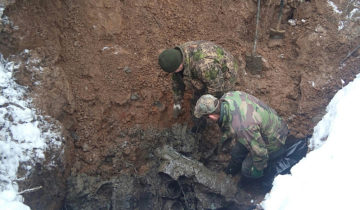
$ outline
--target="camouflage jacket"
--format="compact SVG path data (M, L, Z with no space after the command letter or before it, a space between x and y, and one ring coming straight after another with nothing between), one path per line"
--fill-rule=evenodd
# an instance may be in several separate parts
M200 95L207 93L220 97L225 93L234 89L236 80L238 75L239 63L231 54L215 44L211 42L203 41L191 41L177 47L182 52L184 61L184 70L178 73L173 73L173 84L174 100L175 104L180 104L183 98L185 88L192 88L195 92L195 94Z
M286 124L278 115L275 110L271 108L255 97L246 93L239 91L227 92L220 100L221 102L221 109L220 118L218 122L223 133L222 140L223 141L229 138L235 138L247 148L252 159L252 164L257 170L261 171L266 167L270 155L277 151L284 146L288 133L288 129Z

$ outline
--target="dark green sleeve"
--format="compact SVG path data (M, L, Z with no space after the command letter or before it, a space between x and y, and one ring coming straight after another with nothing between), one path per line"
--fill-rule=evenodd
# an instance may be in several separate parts
M231 128L230 129L230 124L229 107L227 103L226 102L222 102L221 104L221 108L220 115L219 124L222 134L221 140L221 144L225 142L227 139L235 137L234 136L234 134Z
M173 82L172 84L172 88L174 96L174 104L181 104L181 102L183 98L185 89L185 85L182 78L182 75L178 73L173 73L172 78Z

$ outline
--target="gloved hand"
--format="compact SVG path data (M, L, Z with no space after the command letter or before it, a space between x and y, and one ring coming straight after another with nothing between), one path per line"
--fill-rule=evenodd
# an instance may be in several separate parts
M257 167L252 166L250 170L250 176L253 178L258 178L263 176L263 170L259 170L255 168Z
M227 174L234 175L238 173L241 169L241 165L242 167L241 163L233 161L234 160L230 160L230 161L226 169L225 168L225 173Z
M228 174L234 175L238 173L241 169L242 167L243 161L248 154L248 150L240 143L239 142L235 142L235 145L233 145L230 152L231 158L229 163L225 171Z
M176 118L174 119L178 118L179 114L180 116L181 110L181 105L179 104L174 104L173 109L173 118Z

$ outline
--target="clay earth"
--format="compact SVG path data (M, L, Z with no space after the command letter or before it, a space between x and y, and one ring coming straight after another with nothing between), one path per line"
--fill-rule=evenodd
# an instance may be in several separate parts
M171 76L160 69L157 58L161 51L191 40L209 40L221 45L241 61L241 68L236 88L256 96L274 108L288 123L291 138L298 139L311 136L314 127L326 112L326 106L335 93L353 79L360 71L360 51L349 53L359 45L360 24L358 18L346 19L353 7L349 6L352 1L332 0L344 13L338 15L326 0L305 0L298 4L286 2L281 28L286 31L284 40L272 40L269 36L270 28L276 27L277 14L279 10L279 1L262 1L257 53L263 58L263 70L259 73L253 73L245 68L245 55L251 54L254 40L256 12L256 0L216 0L212 1L178 0L76 0L13 0L0 2L5 6L4 13L12 23L2 23L0 35L0 51L6 59L22 63L15 75L18 83L27 86L37 108L42 114L50 116L61 124L65 138L63 152L48 150L47 159L57 162L57 167L53 168L37 165L28 180L19 184L21 189L41 185L43 189L24 195L25 203L33 209L207 209L205 199L212 198L217 201L215 209L253 209L263 198L266 192L255 185L244 189L242 204L227 202L210 190L200 190L192 178L180 177L178 181L157 171L161 161L155 154L156 149L165 144L170 145L182 154L201 162L210 169L220 172L224 169L228 156L214 157L212 151L218 141L219 131L216 125L210 123L203 134L194 134L190 130L193 125L190 110L191 90L186 90L183 111L178 119L172 118L172 105ZM340 20L344 27L339 30Z

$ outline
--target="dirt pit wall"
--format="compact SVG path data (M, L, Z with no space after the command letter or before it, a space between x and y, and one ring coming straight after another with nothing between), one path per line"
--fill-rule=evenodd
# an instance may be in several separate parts
M277 111L287 121L292 137L302 138L311 134L313 128L325 113L325 107L336 91L353 79L359 71L359 57L357 52L347 57L348 53L358 44L359 20L347 20L346 15L352 11L343 1L334 1L345 14L335 14L326 1L312 0L293 5L286 3L281 28L286 30L284 40L274 43L269 37L270 28L275 27L279 4L262 2L259 37L257 52L263 57L264 69L260 74L252 74L245 69L244 56L252 51L255 26L256 2L252 0L240 1L221 0L217 1L194 1L172 0L163 1L117 0L63 1L20 0L9 1L4 13L11 22L2 22L0 36L0 51L9 58L23 63L16 73L18 83L28 86L36 105L40 111L55 118L62 123L67 141L66 160L62 177L71 180L57 178L68 190L73 188L72 180L83 174L92 177L100 177L100 182L126 174L130 176L147 174L156 160L151 154L154 149L168 141L158 139L160 133L178 123L191 127L189 101L192 95L191 91L186 91L183 114L177 119L172 119L172 99L170 75L161 71L157 63L157 56L163 50L191 40L209 40L221 45L241 61L241 68L236 89L247 92L263 100ZM197 139L196 143L182 146L192 148L186 154L206 163L205 153L215 145L219 133L215 132L210 137ZM207 166L222 171L222 164L210 162ZM62 202L64 195L60 193L56 202ZM345 27L339 31L340 20ZM28 204L35 197L28 196ZM339 65L345 57L344 65Z

